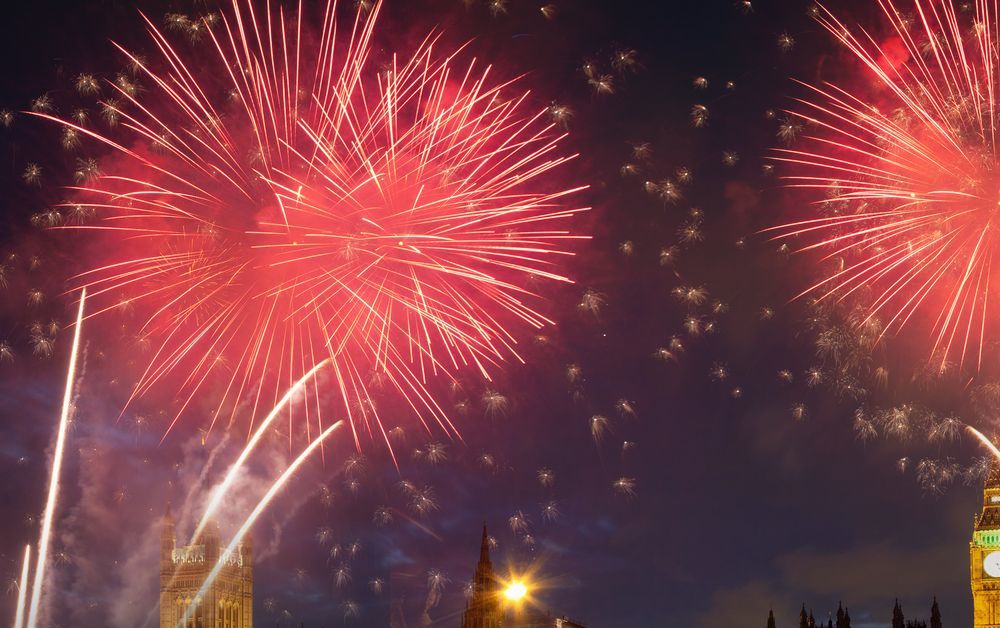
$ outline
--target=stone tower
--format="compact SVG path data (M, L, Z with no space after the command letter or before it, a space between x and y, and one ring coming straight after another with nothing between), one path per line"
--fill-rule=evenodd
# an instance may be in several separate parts
M489 539L486 525L484 523L481 544L480 557L475 572L472 584L472 592L463 615L461 628L500 628L503 622L503 613L500 586L491 563L489 551Z
M982 512L975 518L970 550L971 587L973 596L974 628L1000 628L1000 464L993 463L984 488L984 498Z
M209 522L201 536L188 546L176 547L176 531L169 505L164 516L161 535L160 576L160 628L253 628L252 612L253 564L252 544L248 536L227 560L214 582L201 598L197 598L198 592L221 555L223 549L217 523ZM182 623L186 609L197 599L195 611Z

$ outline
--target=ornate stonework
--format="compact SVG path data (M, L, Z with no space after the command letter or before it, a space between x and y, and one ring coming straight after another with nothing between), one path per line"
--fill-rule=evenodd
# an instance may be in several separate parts
M168 506L164 519L161 537L160 575L160 628L253 628L252 605L253 578L252 569L253 563L252 544L248 537L223 567L213 584L198 601L195 611L182 623L185 611L197 595L206 578L218 560L222 549L218 526L213 522L208 525L202 535L189 546L177 547L173 517Z

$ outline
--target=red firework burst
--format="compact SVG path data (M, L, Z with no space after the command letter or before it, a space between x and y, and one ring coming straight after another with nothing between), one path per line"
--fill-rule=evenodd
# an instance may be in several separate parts
M868 313L864 323L883 327L883 334L926 316L931 327L929 352L943 367L948 359L974 354L977 367L982 364L983 344L995 335L995 316L988 307L999 285L991 263L1000 241L1000 163L997 151L997 93L1000 88L997 3L980 0L965 13L947 0L915 0L904 7L880 0L887 28L882 40L860 29L855 33L824 8L817 19L863 65L867 87L860 92L829 84L809 87L811 96L798 100L800 106L790 113L809 128L803 148L779 150L776 159L791 163L790 185L824 192L818 204L824 215L776 227L781 238L797 236L811 240L802 250L822 249L833 270L806 291L826 300L862 295Z
M522 92L510 97L511 83L491 82L489 68L456 68L453 55L438 55L431 36L410 53L374 68L372 42L380 6L358 12L347 32L337 32L336 3L327 3L314 41L302 8L292 12L235 0L227 13L200 26L208 41L186 54L148 20L148 29L159 53L154 63L122 49L147 89L112 83L115 95L103 104L121 130L102 134L83 125L41 114L111 147L114 154L89 181L77 187L75 200L97 209L97 220L74 228L92 231L110 257L78 277L101 313L127 302L140 312L138 334L155 346L132 394L133 399L161 383L168 374L180 374L182 406L167 432L198 392L224 373L222 397L211 423L227 408L230 424L242 399L253 397L252 413L327 358L334 386L355 431L386 436L371 391L382 384L398 392L424 424L455 430L427 387L430 377L472 367L488 378L490 367L518 354L516 326L538 327L552 322L538 310L533 280L569 281L558 270L572 240L571 218L587 208L566 205L573 190L552 186L547 177L571 158L557 150L561 136ZM315 384L312 403L303 404L306 430L324 425Z

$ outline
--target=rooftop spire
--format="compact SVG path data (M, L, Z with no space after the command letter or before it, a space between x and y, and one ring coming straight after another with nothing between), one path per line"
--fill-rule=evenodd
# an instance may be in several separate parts
M503 612L500 599L499 584L491 564L489 552L490 545L487 527L484 521L481 544L480 557L473 578L471 595L467 603L467 607L462 619L462 628L500 628L503 623Z
M484 521L479 562L488 566L490 564L489 547L489 538L486 524Z

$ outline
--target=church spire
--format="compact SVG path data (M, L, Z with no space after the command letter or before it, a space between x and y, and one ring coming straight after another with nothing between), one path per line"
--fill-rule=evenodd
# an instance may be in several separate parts
M484 565L491 566L489 551L489 537L486 523L484 521L480 552L479 565Z
M776 628L776 624L773 612L773 609L770 609L767 620L766 628Z
M942 620L938 604L935 596L934 596L932 605L931 609L930 622L930 628L942 628Z
M490 558L490 544L487 526L484 521L481 543L479 560L476 567L472 583L472 592L462 619L462 628L500 628L503 617L499 582L493 570Z
M901 607L899 603L898 598L896 598L893 610L892 623L892 628L905 628L905 623L903 613Z

